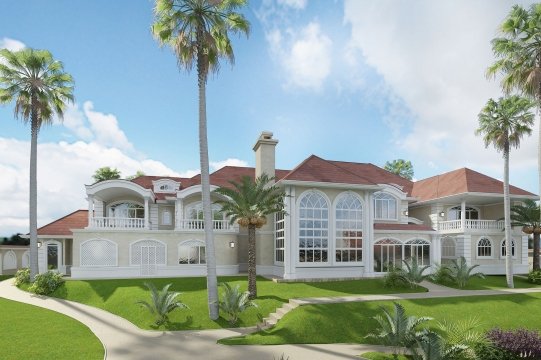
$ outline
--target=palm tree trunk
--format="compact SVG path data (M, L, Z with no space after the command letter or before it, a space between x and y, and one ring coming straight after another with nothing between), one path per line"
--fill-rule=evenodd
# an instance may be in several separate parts
M507 286L510 288L514 288L513 275L512 250L512 237L511 230L510 207L509 182L509 143L510 142L506 141L503 154L504 160L504 207L505 229L506 253L505 262L506 260L506 274Z
M34 281L35 277L38 273L38 258L37 235L37 142L39 127L37 115L36 111L32 110L31 121L31 140L30 163L29 196L29 221L30 243L30 280Z
M216 265L213 232L213 218L211 209L210 190L209 167L207 132L206 109L206 88L207 70L201 45L199 48L198 58L197 62L199 97L199 146L201 173L202 201L204 220L205 243L206 247L207 285L208 296L209 316L211 320L217 320L219 316ZM199 45L202 42L198 41Z
M534 231L533 236L533 270L540 270L540 257L539 259L540 251L540 234Z
M253 300L257 297L256 269L256 225L250 223L248 226L248 284L249 298Z

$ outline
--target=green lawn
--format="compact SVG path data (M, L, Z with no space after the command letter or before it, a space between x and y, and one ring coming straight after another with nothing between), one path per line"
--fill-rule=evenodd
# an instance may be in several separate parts
M125 318L141 328L146 329L153 329L153 318L147 310L134 303L138 300L149 300L149 291L143 286L145 279L123 279L121 280L93 280L85 281L67 280L52 296L79 302L100 308ZM381 279L371 279L348 281L298 283L278 283L258 277L258 289L257 308L250 308L241 315L238 326L252 326L258 323L258 314L265 317L291 298L328 296L339 296L359 294L385 294L401 292L425 292L424 288L413 290L408 288L396 289L390 289L384 288ZM182 309L174 311L170 317L171 323L165 327L170 330L203 329L230 327L229 323L221 317L215 322L208 318L206 283L206 278L202 277L191 278L150 279L160 290L166 283L173 283L170 290L182 292L181 301L189 306L189 310ZM246 277L221 277L218 281L239 284L244 291L247 287Z
M479 290L496 289L507 288L507 284L505 275L490 275L492 276L487 276L483 279L476 277L471 279L468 284L463 290ZM541 285L537 285L529 282L526 278L522 277L518 277L514 276L514 288L528 288L541 287ZM447 282L442 285L458 289L458 286L453 283Z
M0 281L2 281L13 277L13 275L0 275Z
M0 298L0 359L50 359L54 360L89 359L103 359L104 351L102 344L94 334L84 325L68 316L34 306Z
M301 306L287 314L271 329L243 337L238 337L219 340L220 343L233 345L244 344L286 344L309 343L377 343L377 339L365 338L367 334L375 329L378 323L372 317L381 312L380 306L392 307L392 303L388 301L365 302ZM507 295L407 300L399 301L406 309L407 313L411 315L432 317L437 320L445 319L453 322L474 317L480 320L482 329L489 329L493 327L512 328L520 327L539 330L541 322L541 293L536 293L526 294Z

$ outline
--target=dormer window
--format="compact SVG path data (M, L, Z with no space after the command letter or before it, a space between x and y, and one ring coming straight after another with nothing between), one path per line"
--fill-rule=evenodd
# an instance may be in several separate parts
M156 193L174 193L179 190L181 183L173 180L171 179L160 179L152 182L153 184L153 191Z

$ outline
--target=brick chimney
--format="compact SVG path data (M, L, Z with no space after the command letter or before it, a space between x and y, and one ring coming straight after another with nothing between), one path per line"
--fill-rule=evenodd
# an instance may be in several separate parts
M259 137L256 143L253 148L256 158L255 176L258 177L265 172L269 177L275 177L275 148L278 140L273 138L273 133L269 131L263 131Z

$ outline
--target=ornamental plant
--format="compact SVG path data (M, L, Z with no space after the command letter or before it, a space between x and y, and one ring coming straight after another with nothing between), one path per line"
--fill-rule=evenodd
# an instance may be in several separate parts
M62 275L56 271L47 271L47 272L36 275L34 281L28 290L36 294L41 295L48 295L52 293L59 287L63 284L64 280L62 279Z
M223 288L223 292L219 302L219 306L220 310L227 314L228 320L232 326L237 323L240 314L250 307L257 307L257 304L250 300L249 297L250 293L247 291L241 292L239 289L239 285L232 287L227 283L222 283L219 285Z
M528 273L528 280L530 283L537 284L541 284L541 270L534 270Z
M163 287L162 290L158 290L151 282L145 282L144 285L149 289L151 297L151 301L149 302L142 300L137 301L136 304L146 307L151 314L155 316L155 324L159 326L168 322L169 320L168 315L174 310L178 308L189 308L177 298L182 294L179 292L168 291L172 284L168 284Z
M521 359L541 359L541 337L537 331L524 329L510 330L504 330L496 328L487 332L487 337L493 344L496 348L501 349Z
M30 283L30 269L28 268L24 268L18 270L15 275L15 286L19 287L19 286Z

